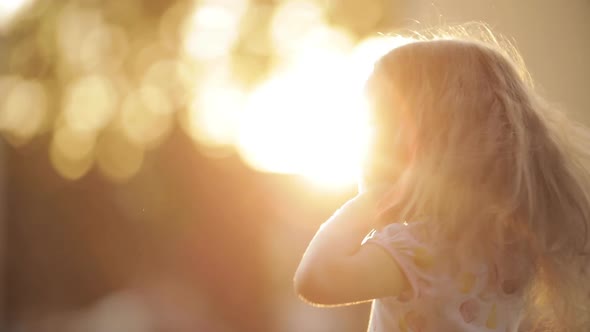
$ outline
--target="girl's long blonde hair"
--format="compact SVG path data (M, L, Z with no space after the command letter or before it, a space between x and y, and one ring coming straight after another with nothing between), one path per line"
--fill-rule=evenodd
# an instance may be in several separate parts
M586 274L590 212L590 132L544 101L534 91L532 82L514 46L495 37L485 28L478 30L485 39L474 40L467 28L452 29L450 34L435 37L422 35L413 42L394 49L379 60L367 84L376 134L367 173L367 182L395 181L400 154L399 135L411 135L414 154L403 197L395 205L404 207L397 214L402 221L427 217L433 219L438 240L452 241L457 256L493 260L499 264L515 257L522 257L519 285L527 290L526 309L530 321L551 331L589 331L590 279Z

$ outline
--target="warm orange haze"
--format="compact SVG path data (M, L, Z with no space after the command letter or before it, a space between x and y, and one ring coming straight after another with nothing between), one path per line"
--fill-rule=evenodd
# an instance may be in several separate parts
M405 161L412 157L411 149L379 154L379 138L412 144L410 118L377 119L375 110L400 111L405 108L381 107L365 85L379 58L410 39L448 25L474 28L486 26L515 44L542 95L576 119L589 124L590 48L590 1L481 0L0 0L0 332L297 332L365 332L369 323L370 301L346 307L313 307L301 299L311 287L296 287L294 277L304 254L323 224L350 199L365 191L372 179L384 179L377 166L397 166L385 183L396 181ZM464 207L471 198L476 213L495 207L469 195L457 200L457 191L440 190L441 206ZM480 308L502 332L502 312L487 304ZM410 310L396 326L403 330L423 328ZM419 85L391 104L404 105L412 92L423 92L425 97L440 96ZM481 283L470 276L458 279L461 289L476 291ZM432 171L423 171L431 181L448 169L432 161ZM436 116L429 116L433 137L446 128ZM351 274L340 273L327 281L330 286L344 285ZM459 313L472 316L478 310L473 301ZM416 250L418 262L441 261ZM410 87L414 74L399 80L397 88ZM367 231L349 242L358 246ZM437 73L440 66L424 70L422 74ZM384 255L380 268L393 261ZM385 274L376 273L377 279L393 280ZM464 238L466 227L455 227ZM394 90L384 90L385 101ZM354 292L361 287L343 287ZM448 151L442 146L431 151Z
M49 107L56 97L51 91L53 82L13 75L0 76L4 94L0 125L15 144L19 145L48 130L54 130L51 157L53 165L64 178L78 179L96 166L106 175L117 180L129 179L140 169L145 152L155 146L168 135L173 122L177 121L197 143L210 149L235 148L245 161L257 170L300 175L326 188L355 185L368 133L363 95L363 84L377 58L400 42L402 38L371 36L359 41L344 29L329 25L319 4L314 1L285 1L276 9L269 24L270 39L258 50L275 54L267 75L253 84L246 86L235 73L236 62L230 54L236 46L246 10L252 3L244 1L223 1L179 2L168 8L157 25L158 39L132 38L122 27L105 19L98 11L71 3L60 8L50 26L40 28L37 35L40 46L58 56L57 79L63 86L59 104ZM15 3L4 8L6 20L27 2ZM178 39L182 45L176 57L169 51L170 43ZM250 40L246 47L257 47L262 41ZM110 132L105 140L99 138L104 130ZM125 69L127 64L131 66L131 77ZM55 44L51 43L49 36L56 36ZM129 156L122 161L117 155Z

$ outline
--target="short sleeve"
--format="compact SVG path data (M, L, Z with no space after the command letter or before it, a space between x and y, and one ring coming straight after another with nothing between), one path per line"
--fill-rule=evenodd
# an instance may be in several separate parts
M416 227L413 223L409 224L394 223L387 226L381 230L373 232L365 243L377 245L387 252L398 265L405 275L411 287L411 294L409 299L417 298L432 284L434 263L433 249L424 242L424 237L416 234Z

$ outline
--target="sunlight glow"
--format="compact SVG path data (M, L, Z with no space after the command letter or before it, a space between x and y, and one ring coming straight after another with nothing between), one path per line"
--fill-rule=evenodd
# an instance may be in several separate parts
M14 19L18 15L29 6L32 4L33 0L2 0L0 3L0 29L1 29L9 25Z
M206 145L230 145L235 143L235 138L238 129L240 114L244 107L248 95L232 81L229 65L224 63L214 70L208 75L200 81L201 87L192 105L188 110L186 124L189 128L189 134L199 142Z
M249 104L242 119L239 137L239 150L246 161L256 169L272 172L299 174L315 182L331 186L350 185L356 181L360 168L360 162L366 142L367 131L364 106L360 90L340 72L346 57L310 58L262 85L252 94Z
M363 83L372 70L376 61L394 48L413 42L413 39L399 36L382 36L378 37L367 38L356 45L351 55L351 61L355 65L350 69L355 72L359 81Z
M410 42L410 40L396 37L379 37L365 40L349 51L318 44L299 54L297 58L281 71L276 71L275 75L256 89L250 97L248 105L242 117L238 143L240 153L251 166L262 171L283 173L298 174L324 187L336 187L352 185L358 180L361 164L367 148L370 131L363 91L365 82L372 70L375 61L394 47Z
M198 6L187 23L185 29L185 39L184 48L187 53L197 59L212 59L226 55L234 43L238 36L239 30L238 26L243 11L246 7L244 1L239 5L239 1L235 1L237 4L225 5L219 2L204 3Z
M239 20L243 13L234 12L212 0L199 5L191 17L184 35L186 57L201 65L201 78L194 84L198 87L187 110L179 120L191 137L203 146L225 148L232 146L247 164L259 171L300 175L315 184L328 188L340 188L357 183L370 132L363 88L376 60L403 41L390 37L376 37L357 42L350 33L329 24L317 2L308 0L288 0L280 3L270 16L270 46L275 54L269 74L264 80L247 89L239 84L232 72L232 64L227 60L230 47L234 44Z
M323 24L321 8L313 1L308 1L298 0L296 1L287 1L279 5L274 14L271 23L271 37L276 50L280 53L294 52L300 50L305 39L317 29L317 27Z
M9 74L0 76L0 136L13 146L24 145L38 135L51 132L50 159L57 172L69 179L78 179L96 167L100 173L116 181L125 181L140 171L145 155L165 141L177 123L208 157L215 158L237 154L250 166L261 171L298 175L324 187L335 188L352 185L357 179L370 132L363 93L365 81L379 57L400 43L397 39L383 36L361 40L360 36L370 34L383 18L385 5L381 0L353 3L349 1L285 0L276 1L222 0L176 1L158 15L144 10L141 1L116 1L106 6L68 1L56 6L45 4L32 5L37 0L0 0L0 33L13 22L39 18L38 27L31 38L13 43L7 54ZM130 25L117 23L123 17Z

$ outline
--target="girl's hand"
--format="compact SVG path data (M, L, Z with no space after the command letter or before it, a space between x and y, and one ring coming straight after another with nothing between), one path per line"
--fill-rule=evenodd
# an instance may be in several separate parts
M344 219L341 221L356 229L372 230L378 226L378 217L380 212L379 208L379 204L383 197L392 190L393 186L389 184L383 184L385 185L374 186L370 189L359 192L356 196L348 201L337 210L330 219L335 218Z
M408 203L408 198L412 184L412 169L408 169L402 173L402 174L396 183L389 187L390 189L382 194L378 202L379 218L381 223L388 224L394 222L399 222L403 217L403 211Z

